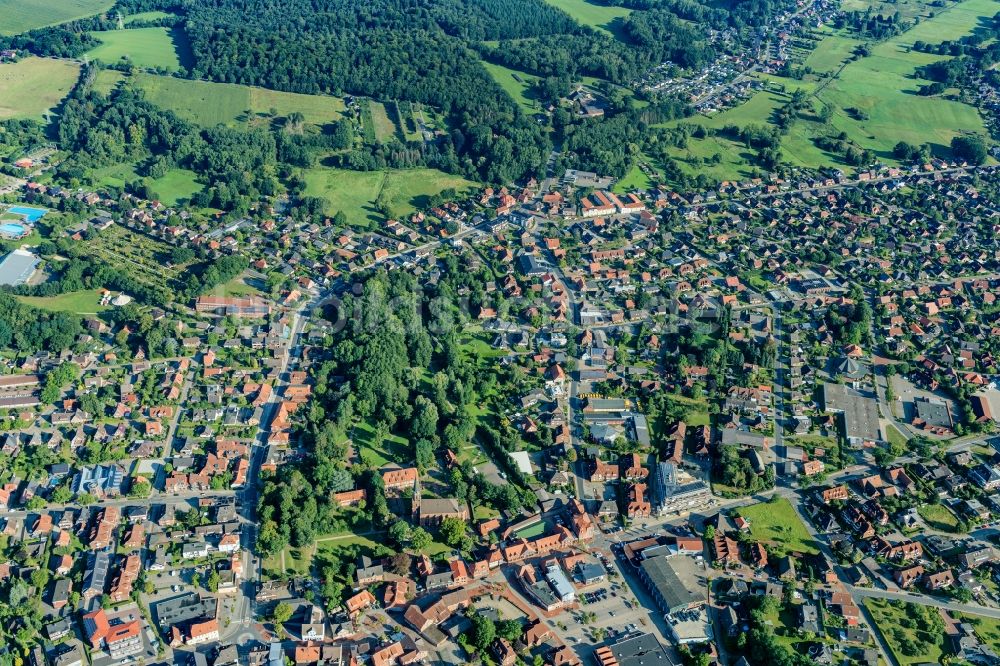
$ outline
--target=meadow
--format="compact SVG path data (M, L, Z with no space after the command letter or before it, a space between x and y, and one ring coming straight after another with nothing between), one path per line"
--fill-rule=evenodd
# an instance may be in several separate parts
M302 113L307 124L322 125L338 119L344 110L343 100L335 97L282 92L236 84L217 83L184 79L147 73L138 73L133 76L134 83L144 90L146 99L160 107L171 110L183 118L207 127L222 124L231 126L244 125L270 117L273 110L280 118L294 111ZM120 73L105 71L99 74L94 86L99 90L108 91L123 78Z
M586 0L545 0L549 4L558 8L565 12L575 19L578 23L601 29L615 36L618 34L617 24L631 13L631 9L620 7L597 4Z
M753 539L769 544L779 551L812 554L818 553L816 544L788 499L776 497L769 501L740 508L735 512L750 521L750 532Z
M142 68L164 68L170 70L179 70L181 65L175 42L175 37L168 28L159 27L94 32L90 34L102 43L88 52L88 57L110 64L119 62L126 57L136 66Z
M15 296L19 301L28 305L44 310L56 312L66 312L78 314L96 314L108 308L99 304L101 297L97 289L67 293L45 297Z
M306 195L324 198L327 202L326 209L329 215L341 211L346 215L349 223L363 227L382 222L385 218L375 210L375 202L383 188L390 198L392 217L403 217L426 205L426 198L448 188L460 189L474 187L473 183L462 178L432 169L421 169L361 172L336 169L316 168L306 171Z
M114 4L113 0L0 0L0 35L13 35L39 28L93 16L111 8Z
M525 110L533 113L539 110L539 105L531 91L531 87L538 77L516 70L484 61L483 66L494 80Z
M12 118L33 118L40 119L66 96L79 77L79 65L67 61L30 57L13 64L0 64L0 120Z
M397 126L394 120L389 117L385 104L371 100L370 105L375 137L378 142L383 143L387 143L397 136Z

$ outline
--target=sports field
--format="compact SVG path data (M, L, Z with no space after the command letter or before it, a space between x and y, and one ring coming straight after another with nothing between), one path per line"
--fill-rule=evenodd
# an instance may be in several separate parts
M40 119L66 96L79 77L79 64L59 60L30 57L13 64L0 64L0 119L19 118L36 118Z
M145 91L147 100L163 108L172 110L184 119L206 126L213 126L217 124L240 125L258 119L262 121L274 110L280 118L286 116L293 111L299 111L304 115L306 123L318 125L327 123L339 118L344 109L343 100L334 97L281 92L235 84L216 83L183 79L146 73L137 73L134 77L135 83Z
M0 35L12 35L38 28L62 23L95 15L111 8L114 4L113 0L0 0Z
M538 104L531 93L531 85L538 80L538 77L516 70L484 61L483 65L492 78L516 101L527 111L534 112L538 110Z
M392 215L396 217L405 216L426 205L426 198L448 188L460 189L475 186L470 181L432 169L421 169L363 172L334 169L317 168L306 171L306 195L324 198L327 202L326 210L330 215L341 210L352 224L366 226L382 222L385 218L375 210L375 202L383 188L390 198Z
M563 10L581 24L602 29L611 34L617 35L616 24L619 20L629 15L632 11L626 8L599 4L585 0L545 0L551 5Z
M157 27L95 32L90 34L102 43L87 53L90 58L112 64L127 58L139 68L155 68L160 67L172 70L180 69L181 65L175 46L174 38L167 28Z

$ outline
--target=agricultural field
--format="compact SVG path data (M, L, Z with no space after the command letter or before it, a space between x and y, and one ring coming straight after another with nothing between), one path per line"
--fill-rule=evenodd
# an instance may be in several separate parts
M46 113L52 110L69 92L79 78L79 65L66 61L42 58L30 57L13 64L0 64L0 120L12 118L29 118L42 119Z
M539 110L539 105L531 91L531 87L538 77L516 70L484 61L483 65L492 78L517 102L527 111L532 113Z
M0 17L4 18L0 24L0 35L13 35L39 28L93 16L109 9L114 5L113 0L0 0Z
M140 68L164 68L170 70L177 70L181 68L181 64L176 47L175 36L168 28L155 27L97 32L90 33L102 43L87 53L88 57L110 64L117 63L126 58Z
M15 296L20 302L41 309L56 312L66 312L80 314L95 314L107 309L107 306L100 306L100 295L97 290L88 290L84 291L72 292L52 296L44 297Z
M613 35L618 35L616 23L630 14L631 10L626 8L599 4L586 0L545 0L549 4L562 10L574 18L578 23L601 29Z
M334 169L316 168L306 172L306 195L324 198L327 202L326 210L330 215L341 210L352 225L366 226L381 223L385 218L375 210L375 203L380 193L385 190L390 198L392 216L403 217L426 205L426 198L448 188L464 189L475 186L471 181L432 169L421 169L363 172Z
M862 42L842 35L828 35L821 40L805 60L804 65L811 68L818 73L833 73L853 55L854 51Z
M343 100L335 97L282 92L236 84L217 83L184 79L147 73L138 73L133 76L133 82L145 91L146 99L160 107L171 110L187 120L206 126L221 124L236 126L270 119L273 110L279 118L295 111L302 113L307 124L322 125L338 119L344 110ZM110 90L123 78L121 73L105 70L98 75L95 86L98 90Z
M813 554L818 552L816 545L791 503L785 498L778 499L740 508L736 512L750 521L750 535L756 540L769 544L779 550L786 552L808 553Z

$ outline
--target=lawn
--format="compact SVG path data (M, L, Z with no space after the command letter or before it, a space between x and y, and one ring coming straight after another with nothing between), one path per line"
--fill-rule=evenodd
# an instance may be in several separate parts
M41 309L56 312L66 312L80 314L94 314L106 310L107 306L99 306L100 296L97 289L73 292L46 297L15 296L20 302Z
M197 182L195 173L189 170L178 168L173 168L160 178L152 180L150 184L153 191L162 203L172 206L189 199L194 194L202 189L202 185Z
M351 224L366 226L383 221L384 217L375 210L375 202L383 188L389 197L391 212L394 217L403 217L427 205L427 198L448 188L465 189L476 185L460 177L432 169L420 169L362 172L337 169L315 168L307 171L305 175L307 195L324 198L327 202L326 211L331 214L342 210Z
M920 515L932 529L947 532L959 532L959 519L949 509L942 505L938 504L924 504L917 509Z
M754 539L764 542L781 551L814 554L819 552L814 541L793 507L787 499L779 498L775 500L739 508L737 513L750 521L750 533Z
M623 193L636 190L646 190L653 186L653 182L639 166L635 165L625 176L616 183L613 189L616 193Z
M220 124L235 126L270 117L272 110L279 117L283 117L294 111L302 113L307 124L320 125L339 119L344 109L343 100L335 97L281 92L242 85L189 80L140 72L134 78L136 84L144 90L149 101L163 108L171 110L183 118L204 126L213 126Z
M369 101L371 109L375 135L377 141L381 143L387 143L397 135L397 128L395 123L389 116L384 103L373 101Z
M533 113L539 110L538 102L531 91L531 87L538 77L500 65L483 61L483 65L492 78L525 110Z
M12 35L38 28L62 23L95 15L111 8L114 4L113 0L0 0L0 35Z
M632 10L622 7L605 5L585 0L546 0L549 4L558 8L570 15L579 23L604 30L609 33L618 36L618 25L622 19L630 14Z
M880 599L868 598L864 602L880 631L886 639L898 663L902 666L920 663L938 663L943 655L944 634L933 635L921 629L908 629L903 626L903 622L920 627L926 626L926 622L908 616L915 613L914 609L926 608L930 613L938 613L937 609L930 607L922 607L903 603L901 608L895 603ZM918 654L912 655L905 654L902 648L902 641L913 641L920 638Z
M173 70L180 69L181 65L175 45L175 38L169 29L164 27L153 27L95 32L90 34L102 43L87 53L90 58L112 64L127 58L139 68L154 68L161 67Z
M67 95L79 77L79 65L71 62L44 58L29 57L12 64L0 64L0 120L15 118L30 118L41 119Z
M891 447L896 448L905 448L908 441L907 437L894 426L890 424L886 426L886 436Z
M382 467L388 464L393 463L405 466L411 464L413 460L412 448L406 439L390 433L377 447L374 441L375 432L371 424L364 422L358 424L352 429L351 438L356 446L360 456L375 467Z

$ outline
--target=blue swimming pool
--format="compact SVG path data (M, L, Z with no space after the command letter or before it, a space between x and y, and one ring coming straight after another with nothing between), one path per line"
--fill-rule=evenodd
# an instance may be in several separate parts
M27 230L25 226L17 223L4 223L0 225L0 235L12 238L19 238L25 235Z
M8 209L8 212L19 215L24 216L29 223L35 223L47 214L48 210L43 208L36 208L24 206L13 206Z

